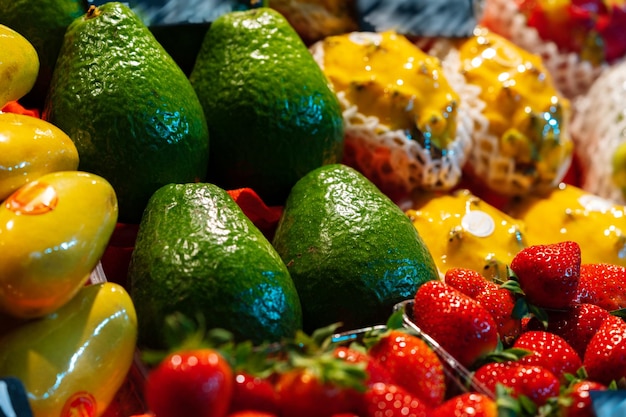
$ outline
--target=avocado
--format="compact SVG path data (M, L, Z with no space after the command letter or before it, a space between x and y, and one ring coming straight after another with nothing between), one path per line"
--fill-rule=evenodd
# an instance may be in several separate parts
M208 328L219 327L231 331L238 340L252 340L258 343L266 341L275 342L292 335L303 325L300 301L289 272L279 256L260 230L252 223L226 191L211 183L168 184L155 192L149 201L139 227L135 246L129 266L128 281L137 312L139 324L139 345L154 348L163 348L165 317L177 312L193 319L200 315Z
M54 73L42 117L62 129L75 142L79 155L79 169L100 175L112 184L118 197L119 207L119 221L123 223L138 223L149 198L160 187L170 183L196 182L204 180L208 165L209 134L201 105L187 77L135 13L123 3L111 2L98 7L92 6L86 14L74 20L67 30Z
M321 69L294 29L280 13L266 6L255 9L225 13L212 23L204 39L189 78L202 104L211 136L209 166L206 180L226 189L249 187L254 189L268 205L282 205L296 181L313 169L323 165L340 162L343 154L344 134L342 113L338 100Z
M12 28L25 37L34 47L38 55L40 63L39 72L33 88L20 101L24 106L42 109L49 87L51 78L67 27L77 18L87 12L86 2L82 0L39 0L35 3L31 0L0 0L0 23Z
M385 323L391 314L396 303L412 297L420 285L427 281L440 279L432 255L407 215L360 172L343 164L331 164L313 170L296 183L288 197L272 242L288 268L301 300L304 330L309 331L340 321L348 328L353 328Z

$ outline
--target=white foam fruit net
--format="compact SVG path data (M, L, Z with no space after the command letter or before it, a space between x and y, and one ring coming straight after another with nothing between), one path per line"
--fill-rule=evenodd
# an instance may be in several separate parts
M604 70L605 66L594 66L588 61L584 61L575 53L560 52L555 43L541 39L536 29L527 25L526 18L519 10L515 1L509 0L485 0L481 24L496 33L508 39L515 44L528 51L541 56L546 69L550 72L556 87L560 90L563 95L568 98L573 98L585 93L594 81Z
M402 130L393 130L381 122L377 117L361 113L356 105L347 100L344 93L339 91L337 95L342 107L344 123L346 148L345 162L361 172L384 191L393 194L405 195L417 190L450 190L458 184L471 146L471 136L473 129L473 122L468 104L471 100L465 95L474 94L473 90L467 88L465 80L451 64L442 63L444 76L460 98L457 116L457 127L456 136L441 153L436 154L409 136ZM311 46L311 51L319 65L323 67L323 47L318 43ZM355 149L359 151L355 156L350 153Z
M620 189L614 182L612 178L612 160L614 152L620 144L626 141L626 61L622 60L610 67L593 83L587 94L578 98L573 102L574 114L571 126L572 135L575 145L575 151L581 163L582 169L582 188L591 193L608 199L620 204L626 204L626 200Z
M485 115L486 103L480 98L481 86L465 83L463 87L466 108L468 116L472 119L472 145L468 154L468 160L464 168L464 173L470 180L485 186L491 191L504 196L519 196L534 193L544 193L558 185L566 173L571 163L571 158L564 156L557 170L548 176L542 177L527 173L524 169L520 169L515 158L506 155L502 152L499 137L490 132L490 120ZM458 52L454 43L446 39L426 40L429 46L427 50L429 54L439 57L450 70L462 73L461 63ZM565 120L562 127L563 142L570 140L568 124L570 120Z

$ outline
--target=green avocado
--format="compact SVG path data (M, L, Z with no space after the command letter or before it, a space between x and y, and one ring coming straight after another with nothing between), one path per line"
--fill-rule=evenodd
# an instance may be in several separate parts
M123 223L138 223L149 198L159 188L167 184L204 181L207 169L209 146L209 133L201 105L187 77L135 13L123 3L112 2L90 8L87 13L73 21L67 29L51 82L50 89L44 108L43 117L60 128L75 142L79 155L79 169L100 175L112 184L118 197L119 207L119 221Z
M386 323L396 303L413 297L418 287L426 281L439 279L433 257L407 215L372 183L356 170L341 164L331 164L313 170L296 183L287 200L272 243L287 266L300 296L303 313L303 328L308 331L341 321L348 329Z
M33 46L37 52L40 63L39 73L35 84L29 93L20 100L24 106L41 109L48 91L51 78L67 27L77 18L87 12L87 2L83 0L38 0L34 2L30 0L0 0L0 24L6 25L24 36Z
M227 189L249 187L254 189L265 202L271 205L282 205L295 182L313 169L323 165L340 162L343 153L344 129L340 105L325 76L298 34L282 15L270 8L261 7L256 9L229 12L218 17L212 24L204 38L190 76L190 80L203 106L211 137L208 181Z
M131 295L136 307L139 326L139 345L154 348L162 348L164 337L163 330L166 316L176 311L194 319L200 314L209 328L219 327L231 331L238 340L252 340L258 343L266 341L274 342L294 334L302 326L302 314L299 298L288 270L270 243L248 218L226 191L215 185L207 183L168 184L155 192L149 201L139 227L135 247L131 257L128 277Z

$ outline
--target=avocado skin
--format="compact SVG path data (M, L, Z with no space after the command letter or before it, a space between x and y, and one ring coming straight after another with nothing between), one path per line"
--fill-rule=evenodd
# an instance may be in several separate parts
M0 23L5 25L15 30L27 39L33 46L37 52L40 63L39 73L35 84L29 93L19 100L21 104L30 108L42 109L50 84L53 71L62 45L65 32L68 26L77 18L87 12L87 1L81 0L38 0L34 2L30 0L0 0Z
M206 176L209 146L209 133L200 103L187 77L131 9L122 3L110 2L99 7L99 14L92 17L87 14L74 20L67 30L51 83L50 92L46 100L43 117L66 132L75 143L79 153L79 169L101 175L113 185L119 200L119 221L123 223L138 223L148 200L154 191L165 184L202 181Z
M413 297L418 287L426 281L440 279L432 256L406 214L357 170L341 164L332 164L315 169L298 181L289 195L272 242L275 248L287 266L300 296L303 313L303 326L306 332L337 322L343 323L347 329L386 323L396 303Z
M219 327L231 331L238 340L252 340L258 343L266 341L275 342L284 337L293 336L302 324L301 305L293 282L286 267L270 243L246 216L226 191L215 185L206 183L166 185L155 192L149 202L139 227L135 248L132 254L128 275L131 296L135 304L138 317L140 346L161 348L164 340L163 331L166 316L177 311L193 319L202 314L208 328Z
M326 164L339 162L343 154L344 135L343 120L340 105L325 76L298 35L282 15L272 9L263 7L250 10L231 12L220 16L211 25L204 39L189 78L203 106L211 137L208 181L227 189L252 187L267 204L282 205L295 182L311 170Z

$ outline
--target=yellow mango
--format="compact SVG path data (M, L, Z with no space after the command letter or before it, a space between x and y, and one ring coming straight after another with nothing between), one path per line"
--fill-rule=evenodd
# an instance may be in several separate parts
M75 297L54 313L38 319L30 320L0 338L0 377L13 376L21 380L25 387L29 401L35 417L83 416L96 417L102 415L123 383L132 364L136 346L137 328L136 312L130 296L122 286L109 282L82 287Z
M39 72L39 60L38 55L34 47L26 38L16 31L4 25L0 24L0 109L9 102L20 99L33 88Z
M563 183L546 196L530 196L513 202L505 211L512 216L524 222L527 227L527 239L529 244L545 244L568 240L576 241L581 248L581 255L583 263L608 263L626 266L626 207L588 192L575 186Z
M47 174L21 187L5 200L0 208L0 309L16 317L25 318L41 317L54 311L70 300L85 283L102 256L116 225L118 210L116 194L110 183L103 178L94 174L78 171L62 171Z
M35 117L25 115L9 113L0 113L0 201L4 200L13 192L23 185L49 172L76 170L78 168L79 158L78 152L72 140L60 129L51 123Z
M442 277L449 268L456 267L470 268L477 271L487 278L493 280L506 278L507 274L506 267L517 253L527 245L525 238L525 226L523 222L515 219L474 195L469 190L464 189L445 194L425 193L415 198L412 207L406 211L432 255Z

